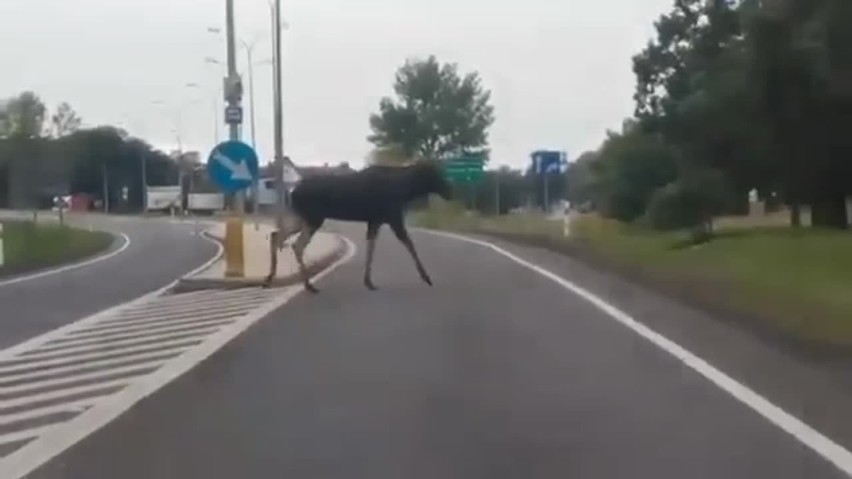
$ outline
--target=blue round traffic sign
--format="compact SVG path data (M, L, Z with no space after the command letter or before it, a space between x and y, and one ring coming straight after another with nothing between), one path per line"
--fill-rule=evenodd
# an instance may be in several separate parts
M210 177L225 193L233 193L248 188L258 176L259 170L259 162L257 154L251 146L239 141L233 140L220 143L211 152L208 158L207 170Z

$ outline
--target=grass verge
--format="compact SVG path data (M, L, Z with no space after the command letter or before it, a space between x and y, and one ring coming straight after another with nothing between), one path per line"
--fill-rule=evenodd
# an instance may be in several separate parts
M497 219L469 215L447 206L416 213L412 219L422 227L485 234L521 243L547 248L611 271L729 319L744 321L763 330L820 350L852 350L852 233L809 229L768 228L721 230L713 241L694 247L682 248L684 238L678 234L662 234L592 216L582 216L574 225L571 239L563 237L562 223L537 216L510 216Z
M0 277L33 271L80 260L103 251L111 245L113 237L107 233L87 231L54 224L36 224L26 221L3 221L3 237L4 263L0 268Z

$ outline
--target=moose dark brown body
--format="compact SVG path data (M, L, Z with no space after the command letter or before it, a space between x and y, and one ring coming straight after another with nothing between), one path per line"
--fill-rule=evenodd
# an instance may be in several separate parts
M388 224L396 236L409 252L423 281L431 285L431 279L422 264L404 224L404 211L406 206L415 199L422 198L434 193L448 200L451 194L451 187L444 177L437 162L423 161L407 167L372 166L357 172L340 175L321 175L305 178L296 186L291 195L293 212L297 220L293 228L285 232L282 238L277 231L271 240L271 270L266 283L271 284L276 272L278 247L290 236L300 233L293 245L293 249L305 288L313 293L319 291L310 283L303 259L304 251L312 237L327 219L367 223L367 259L364 274L364 284L370 289L376 289L370 277L376 238L382 225Z

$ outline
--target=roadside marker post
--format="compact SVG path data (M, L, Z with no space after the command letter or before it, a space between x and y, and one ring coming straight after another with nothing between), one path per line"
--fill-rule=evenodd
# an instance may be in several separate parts
M1 268L4 264L4 237L3 224L4 223L0 222L0 266Z

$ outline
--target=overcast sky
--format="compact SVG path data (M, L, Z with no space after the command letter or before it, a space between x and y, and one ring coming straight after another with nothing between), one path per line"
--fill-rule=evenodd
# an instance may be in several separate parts
M408 58L435 54L442 61L458 62L461 72L477 70L492 93L497 119L491 131L492 162L519 167L525 164L532 149L563 148L572 157L599 144L607 128L616 128L632 110L633 77L629 60L653 34L652 22L672 4L672 0L530 0L501 2L489 0L282 0L283 16L290 26L284 33L284 149L298 164L349 163L360 166L370 147L366 140L369 114L376 109L379 99L390 93L394 70ZM52 109L60 101L69 101L88 125L124 123L131 132L166 150L177 147L177 131L185 149L199 149L205 157L216 136L214 114L221 120L221 67L204 63L205 56L225 60L225 41L207 28L224 26L224 0L0 0L0 98L34 89ZM267 0L235 0L237 35L247 41L256 41L255 63L271 58L269 6ZM271 67L261 64L254 68L258 149L265 162L272 155ZM239 69L246 74L246 54L240 49ZM247 107L244 139L250 140ZM218 126L220 139L226 135L225 125Z

